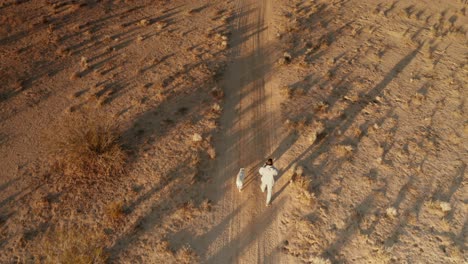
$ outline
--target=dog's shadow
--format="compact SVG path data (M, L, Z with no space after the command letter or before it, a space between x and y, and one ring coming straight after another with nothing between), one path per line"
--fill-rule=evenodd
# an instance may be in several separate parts
M261 178L261 176L258 171L262 163L261 162L247 169L245 169L245 176L242 189L244 189L252 183L255 182L259 182Z

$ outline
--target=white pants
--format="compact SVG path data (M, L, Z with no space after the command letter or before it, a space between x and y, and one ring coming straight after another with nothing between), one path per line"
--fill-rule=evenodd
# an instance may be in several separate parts
M267 191L267 195L266 204L268 205L270 202L271 201L272 189L273 186L265 183L262 181L260 186L263 193L264 192L266 187Z

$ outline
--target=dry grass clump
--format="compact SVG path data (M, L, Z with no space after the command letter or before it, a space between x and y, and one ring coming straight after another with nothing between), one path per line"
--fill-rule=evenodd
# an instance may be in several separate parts
M323 136L324 131L325 127L323 123L318 121L308 122L307 119L303 118L295 121L287 119L286 124L290 130L294 131L299 134L306 137L309 140L310 144L314 144L319 137Z
M217 113L215 114L220 114L222 110L222 108L218 103L214 103L212 106L212 112Z
M310 144L314 144L321 133L323 133L324 129L324 126L322 122L314 122L309 128L309 129L307 132L307 134Z
M53 144L53 151L55 156L66 173L70 173L77 177L94 177L98 176L102 177L117 176L123 173L127 156L122 147L119 138L119 132L117 126L104 119L92 119L74 118L60 128L63 134L53 138L57 140Z
M228 41L225 40L221 42L221 46L223 49L227 49L228 47Z
M390 218L395 218L398 214L398 213L397 209L393 207L390 207L386 209L386 215Z
M107 263L107 257L104 251L104 236L99 232L81 227L77 228L68 228L70 229L61 228L48 232L41 243L39 257L43 261L39 263L46 263L79 264L92 264Z
M81 57L80 64L81 68L84 70L88 69L89 68L88 59L85 57Z
M203 137L198 133L194 133L192 136L192 142L197 143L201 142L202 140L203 142Z
M170 248L169 242L165 240L160 240L162 241L158 241L155 247L155 251L167 259L171 257L172 257L172 252Z
M292 60L292 57L290 53L288 52L284 52L283 57L280 58L278 62L279 65L283 65L290 64Z
M174 252L170 245L168 241L163 240L158 242L155 249L156 253L156 263L179 263L184 264L195 263L199 263L199 258L190 246L186 245L182 247L178 250Z
M224 95L224 93L220 88L216 87L215 87L211 90L211 94L216 100L220 100L223 99Z
M70 76L70 80L76 80L80 78L81 78L81 73L79 72L75 72Z
M168 23L162 21L158 21L156 24L156 28L159 30L161 30L167 27L168 25Z
M120 220L124 217L125 213L124 207L124 203L121 201L115 201L117 202L113 202L108 206L107 211L107 213L108 217L111 222L116 222Z
M315 264L331 264L331 261L330 260L319 257L312 257L308 260L310 260L310 263Z
M373 263L381 263L383 264L392 263L391 252L388 252L392 249L389 249L381 247L378 247L373 250L374 252L369 260Z
M295 96L302 96L306 94L306 91L302 88L293 88L289 86L284 86L280 88L280 91L282 95L289 99L291 99Z
M300 133L306 130L306 129L308 125L307 119L303 118L302 118L298 120L294 120L288 119L286 120L286 124L289 130L291 130Z
M207 199L205 199L200 205L200 211L203 212L210 212L212 208L212 204L211 200Z
M310 189L311 189L312 179L308 176L304 174L304 168L301 166L296 165L294 169L293 174L291 178L291 182L293 186L296 190L296 197L300 200L305 203L311 203L315 199L315 195L314 194Z
M146 19L143 19L139 21L138 24L138 25L143 26L147 26L151 24L150 20Z
M285 96L286 98L291 99L293 96L293 89L292 91L291 87L287 86L284 86L280 88L280 91L281 95Z
M446 215L448 213L452 210L450 203L441 201L434 201L430 200L430 201L425 202L425 205L427 209L428 209L430 213L440 216Z
M300 177L296 177L295 181L293 181L294 185L299 189L304 191L305 192L309 192L309 188L311 184L312 180L305 176L298 176Z
M210 146L209 148L208 146L207 153L211 159L215 159L216 157L216 152L214 148L215 147Z
M61 47L56 50L56 54L61 56L64 57L70 55L71 53L70 49L67 47Z
M176 252L176 258L179 264L180 263L187 264L194 263L198 263L198 257L196 253L188 246L184 246Z
M342 158L348 156L354 151L354 147L350 145L340 145L332 147L332 153L338 158Z
M191 138L192 146L204 151L210 158L211 159L215 159L216 157L216 151L214 147L212 146L211 141L212 136L207 136L205 139L201 134L197 133L194 133ZM198 153L197 156L197 162L195 163L190 163L194 166L198 166L200 162L200 158Z
M444 202L439 202L439 207L442 211L442 212L446 213L450 212L452 208L451 207L450 203Z

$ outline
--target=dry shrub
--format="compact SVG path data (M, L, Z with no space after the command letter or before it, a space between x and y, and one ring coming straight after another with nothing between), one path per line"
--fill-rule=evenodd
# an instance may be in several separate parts
M209 156L211 159L215 159L216 157L216 153L215 149L211 146L209 148L208 146L207 152Z
M160 240L162 241L158 241L156 245L155 250L158 254L163 256L164 258L168 259L173 256L173 252L171 251L169 242L165 240Z
M89 68L88 59L85 57L81 57L80 64L81 68L84 70L88 69Z
M192 142L197 143L203 141L203 137L198 133L194 133L192 136Z
M311 177L305 174L305 172L306 172L304 167L297 164L295 164L291 178L290 182L291 182L293 187L295 190L296 198L302 202L308 204L312 203L315 198L314 194L311 190L312 181Z
M297 120L292 120L290 119L286 120L286 124L289 130L294 131L298 133L301 133L306 130L307 126L307 120L306 118L302 118Z
M293 182L296 187L304 191L309 191L309 188L311 184L311 179L305 176L299 176L297 177L296 178L294 182Z
M310 257L310 263L315 264L331 264L331 261L330 260L319 257L313 256L315 257Z
M104 236L101 232L81 227L76 228L60 228L47 233L41 244L40 257L44 263L81 264L91 264L106 263L107 257L104 251Z
M447 213L451 211L452 209L450 203L446 202L443 202L439 201L439 208L443 211L441 212Z
M117 202L113 202L108 206L107 210L107 214L111 222L116 222L120 220L124 217L125 213L124 207L124 203L121 201L115 201Z
M127 156L122 147L119 138L119 132L118 127L104 118L84 119L86 118L74 118L65 123L64 127L60 129L62 133L57 137L53 138L57 140L51 144L55 156L58 160L64 170L65 174L71 173L75 177L102 177L117 176L123 173Z
M322 102L317 103L317 105L315 107L314 111L317 113L325 112L329 107L329 104L326 102L320 101Z
M354 150L353 146L349 145L339 145L337 146L333 146L332 149L332 153L336 156L334 157L341 158L346 157L350 155L351 155Z
M211 106L213 107L211 108L214 113L218 114L222 111L222 107L217 103L215 103Z
M224 49L228 48L229 44L227 40L223 40L221 43L221 47Z
M156 244L155 251L156 254L154 263L185 263L183 264L199 263L199 259L196 253L187 245L184 246L175 252L171 248L169 242L165 240L161 240Z
M156 24L156 28L159 30L161 30L168 26L168 23L162 21L158 21Z
M444 232L446 232L450 231L452 225L451 225L450 221L446 218L442 218L439 225L440 229Z
M143 19L139 21L138 24L138 25L143 26L147 26L151 24L150 20L146 19Z
M182 204L180 208L176 211L174 215L176 219L181 220L185 222L191 220L196 216L199 211L199 209L195 207L194 203L191 201L190 201Z
M444 216L449 212L452 210L450 203L445 202L441 201L436 201L430 200L426 202L425 201L425 206L430 213L436 215L440 216Z
M207 199L203 200L203 201L200 206L200 211L203 212L210 212L212 208L212 204L211 200Z
M386 215L390 218L394 218L398 216L398 212L396 208L392 207L390 207L386 209Z
M284 86L280 88L280 91L281 95L285 96L286 98L290 99L292 98L294 94L294 90L290 87L288 86Z
M176 252L176 258L178 263L190 264L191 263L198 263L198 257L194 251L188 246L184 246Z
M211 91L211 93L212 97L216 99L216 100L220 100L224 98L224 93L220 88L216 87L214 87Z
M301 176L297 175L292 183L294 188L296 189L295 193L298 200L306 204L310 204L314 201L315 197L314 193L310 191L312 180L307 176Z
M70 80L76 80L80 78L81 76L80 72L75 72L70 76Z
M292 57L290 53L288 52L284 52L283 57L281 57L277 63L277 64L282 65L290 64L292 60Z

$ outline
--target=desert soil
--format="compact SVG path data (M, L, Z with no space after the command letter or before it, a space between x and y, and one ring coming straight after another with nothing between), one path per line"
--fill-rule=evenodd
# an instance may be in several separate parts
M364 0L304 1L300 0L164 1L34 1L6 0L0 3L0 263L58 262L65 255L91 255L103 248L107 262L114 263L467 263L468 212L466 171L468 142L467 104L468 93L467 2L463 0L433 1L399 0L395 1ZM128 156L125 174L118 177L85 179L61 170L51 150L55 143L66 136L67 127L84 118L119 124L120 141ZM271 156L280 172L275 185L271 207L265 207L266 194L261 192L258 168ZM235 187L235 177L241 166L248 172L242 193Z

